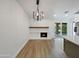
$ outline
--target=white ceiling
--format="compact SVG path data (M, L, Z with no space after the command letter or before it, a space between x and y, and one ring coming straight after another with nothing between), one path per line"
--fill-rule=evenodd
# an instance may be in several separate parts
M59 17L65 17L65 13L63 12L68 11L70 12L68 13L69 15L67 16L71 17L69 16L74 16L74 13L78 11L79 11L79 0L40 0L40 10L44 11L46 19L47 18L52 19L53 15L56 14L58 18ZM36 0L16 0L19 2L17 3L21 3L20 4L23 8L29 17L31 20L32 18L32 14L34 10L35 12L36 8Z

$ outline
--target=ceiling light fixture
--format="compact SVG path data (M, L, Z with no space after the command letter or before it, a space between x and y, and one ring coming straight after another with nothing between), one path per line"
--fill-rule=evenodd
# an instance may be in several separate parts
M66 17L69 15L69 11L67 10L64 12Z
M68 16L68 14L65 14L65 16Z
M39 10L39 2L41 1L37 0L36 0L36 4L37 10L35 11L33 11L33 19L38 21L44 18L44 12Z
M56 17L57 15L56 14L52 15Z
M63 12L66 14L69 13L68 9L67 11Z
M76 12L75 13L75 14L79 14L79 11L78 11Z

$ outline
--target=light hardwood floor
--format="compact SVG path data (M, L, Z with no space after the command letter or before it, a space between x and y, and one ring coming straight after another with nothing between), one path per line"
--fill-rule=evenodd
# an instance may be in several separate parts
M26 43L28 44L25 44L24 48L20 51L16 57L17 58L48 58L46 57L53 58L67 58L67 57L63 50L59 49L60 47L58 43L54 43L56 42L52 39L53 40L30 40ZM58 41L58 40L57 39L57 41Z
M50 40L29 40L28 42L24 47L19 53L16 57L19 58L26 58L24 57L28 58L28 57L32 58L36 58L37 56L37 58L41 57L39 58L45 57L49 57L47 56L51 53L52 41Z

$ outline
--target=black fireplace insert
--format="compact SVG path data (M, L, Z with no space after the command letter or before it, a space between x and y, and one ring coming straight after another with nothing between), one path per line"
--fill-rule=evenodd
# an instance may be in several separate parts
M40 37L47 37L47 32L41 32L40 35Z

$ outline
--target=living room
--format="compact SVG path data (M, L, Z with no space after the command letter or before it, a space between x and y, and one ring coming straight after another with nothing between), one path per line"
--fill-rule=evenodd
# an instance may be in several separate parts
M7 58L24 57L34 57L36 58L41 57L58 58L65 58L72 57L70 58L77 57L75 58L79 57L79 51L78 53L79 47L79 15L79 7L78 9L79 1L77 0L0 0L0 32L0 58ZM41 49L42 48L43 53L42 54L39 52ZM51 55L50 51L51 51L54 50ZM24 54L23 54L22 50L26 52ZM32 53L32 52L36 54L34 56ZM62 50L64 52L62 52L58 50ZM30 52L27 53L27 51L28 51ZM44 53L44 51L45 51L47 52ZM52 44L50 43L51 41L52 43ZM31 47L31 48L29 47L30 45ZM29 42L31 43L28 43ZM28 49L27 48L28 46Z

